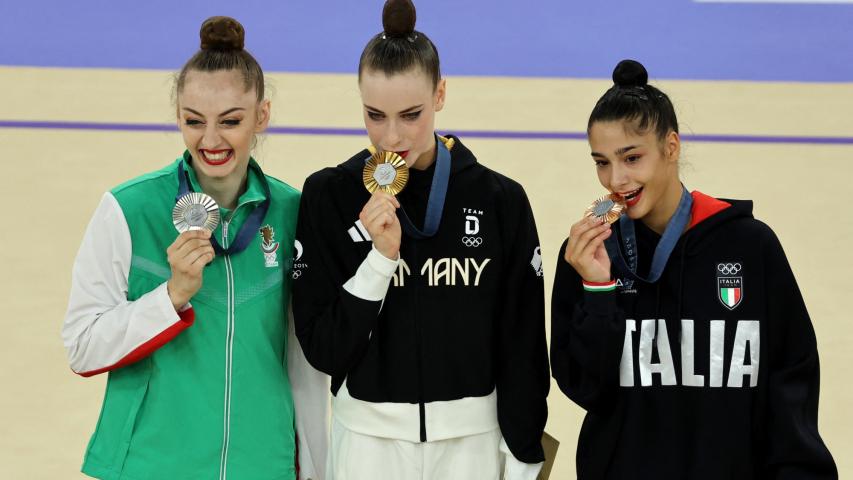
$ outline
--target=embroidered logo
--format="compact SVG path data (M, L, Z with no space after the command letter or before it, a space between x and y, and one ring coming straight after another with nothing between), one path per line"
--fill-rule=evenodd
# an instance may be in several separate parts
M626 277L622 278L616 278L616 286L617 290L624 294L636 294L637 290L634 286L635 282L634 280Z
M473 215L467 215L465 218L466 222L465 227L465 233L468 235L476 235L480 231L479 222L479 218Z
M467 213L472 213L465 216L465 223L464 232L465 234L462 238L462 244L467 247L471 247L476 248L483 244L483 238L477 235L480 231L480 226L479 219L476 214L482 215L482 211L471 209L462 209Z
M367 241L372 241L371 237L361 221L362 220L357 220L354 226L349 228L347 232L353 241L357 243Z
M294 280L299 278L302 274L302 270L308 268L307 264L301 261L304 251L304 247L298 239L294 239L294 252L292 277Z
M743 301L743 280L742 276L738 276L742 270L742 263L719 263L717 266L717 296L721 303L729 310L733 310Z
M463 235L462 240L463 245L467 247L473 247L475 248L481 245L483 241L482 237L464 236Z
M303 252L304 250L302 245L300 241L298 239L294 241L294 246L295 256L294 261L297 262L302 259Z
M530 264L533 269L538 277L542 277L544 275L543 264L541 253L541 249L538 245L534 250L534 252Z
M264 255L265 267L269 268L278 267L279 265L277 258L277 253L279 246L279 242L276 242L274 238L275 234L274 229L269 225L265 225L259 229L262 240L261 248Z

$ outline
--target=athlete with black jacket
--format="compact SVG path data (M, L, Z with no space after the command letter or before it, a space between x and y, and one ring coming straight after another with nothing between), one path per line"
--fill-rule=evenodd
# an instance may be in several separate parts
M414 30L414 6L408 1L391 1L383 13L384 32L371 39L360 60L359 81L368 136L375 149L400 153L410 168L408 185L396 198L383 192L367 193L362 176L370 151L365 149L337 167L322 170L307 178L301 200L294 265L294 311L297 334L310 364L332 376L333 424L329 468L330 478L417 479L535 479L544 457L540 442L547 415L546 399L549 383L541 258L536 228L527 197L519 184L481 165L459 138L434 135L434 114L443 107L446 89L434 46L424 34Z
M789 264L774 232L752 216L752 202L717 199L684 189L678 177L679 138L676 116L667 95L647 83L647 71L638 62L622 61L614 72L614 86L599 100L588 121L589 142L601 185L624 199L628 210L615 224L585 218L574 225L558 261L553 293L551 357L554 375L565 394L587 411L578 443L577 468L578 479L837 479L836 466L817 429L819 370L815 334Z

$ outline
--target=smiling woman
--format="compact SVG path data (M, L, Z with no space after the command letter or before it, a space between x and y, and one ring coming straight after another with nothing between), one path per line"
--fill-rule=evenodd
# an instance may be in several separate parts
M552 299L551 359L554 375L564 393L587 412L577 446L577 478L631 478L641 471L646 478L735 479L775 478L836 479L836 466L817 429L819 366L814 329L788 262L774 231L753 217L751 201L719 199L684 189L678 174L680 143L677 120L668 96L648 83L646 69L636 61L624 60L614 69L614 85L599 99L588 120L588 138L600 184L627 205L627 212L613 225L591 215L574 224L560 251Z
M264 96L264 76L260 66L251 54L244 50L244 30L240 22L226 17L215 17L203 23L201 31L201 50L188 61L176 77L176 91L178 122L188 151L194 160L194 169L203 190L210 195L223 207L232 209L236 206L237 196L245 190L246 172L255 135L264 131L268 126L270 115L270 102Z
M239 74L233 70L222 70L210 72L193 70L186 74L184 83L177 96L179 121L179 127L188 150L194 161L193 166L202 190L212 196L220 206L230 209L235 208L238 196L245 188L246 174L250 159L250 151L256 135L266 129L270 116L270 104L268 100L258 101L254 88L247 90Z
M243 28L234 18L212 17L201 26L201 48L178 74L176 82L177 118L187 150L170 165L122 184L104 195L87 230L74 265L71 294L62 334L72 369L84 377L110 372L101 417L86 453L82 472L97 478L222 478L226 476L296 480L299 465L303 478L323 478L323 465L311 460L325 458L326 415L323 411L328 388L323 377L306 363L287 317L291 264L285 260L293 244L299 193L284 183L264 174L251 156L252 139L269 124L270 104L264 97L262 69L243 47Z

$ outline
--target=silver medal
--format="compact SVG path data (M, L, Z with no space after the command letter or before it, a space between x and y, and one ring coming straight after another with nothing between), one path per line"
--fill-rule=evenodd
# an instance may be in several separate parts
M182 233L191 230L199 230L203 229L212 232L218 225L220 220L218 204L209 196L203 193L197 192L191 192L181 197L177 202L172 212L173 222L177 230Z

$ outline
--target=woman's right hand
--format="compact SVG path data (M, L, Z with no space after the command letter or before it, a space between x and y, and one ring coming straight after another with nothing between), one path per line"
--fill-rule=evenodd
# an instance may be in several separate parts
M564 255L565 260L572 266L586 282L603 283L611 281L611 263L603 242L612 234L611 223L591 217L585 217L571 227L569 239Z
M360 212L359 218L369 234L375 248L385 257L393 260L397 259L401 243L401 226L395 210L401 206L395 197L380 190L376 190Z
M215 253L210 240L211 232L203 230L192 230L181 233L167 249L167 256L171 269L171 277L167 283L167 289L169 296L176 311L182 308L202 286L202 276L203 268L213 260Z

